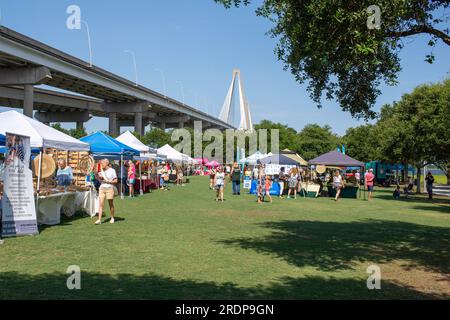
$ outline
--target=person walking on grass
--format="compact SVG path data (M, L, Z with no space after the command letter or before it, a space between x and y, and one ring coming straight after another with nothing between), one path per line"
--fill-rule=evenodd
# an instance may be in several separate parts
M128 163L127 186L128 184L129 190L129 197L132 198L135 196L134 191L134 186L136 179L136 168L133 162L134 161L129 160Z
M235 162L231 171L231 175L232 185L233 195L240 195L240 191L241 179L242 179L241 175L241 171L240 167L237 162Z
M369 169L369 172L366 174L365 179L365 183L367 187L368 193L368 201L371 201L374 187L374 184L375 176L373 172L373 169Z
M222 167L220 167L216 173L215 176L214 180L214 184L216 191L216 201L220 201L219 200L222 202L224 201L224 197L225 179L225 174Z
M265 184L265 191L264 200L266 196L269 198L269 202L271 203L273 202L272 198L270 194L270 190L272 186L272 184L271 177L267 175L266 177Z
M210 179L210 189L211 191L214 187L214 182L216 173L216 169L213 167L212 166L209 173Z
M336 170L333 177L333 188L334 188L336 192L335 201L339 201L341 193L341 191L344 185L343 183L343 179L339 171L340 170Z
M279 174L279 176L278 181L280 189L279 197L282 198L283 198L284 188L286 180L287 180L285 172L285 168L283 167L281 167Z
M293 168L290 172L288 181L288 185L289 189L288 192L287 199L290 199L291 192L292 193L294 194L294 199L297 199L297 191L298 177L298 173L296 168Z
M426 178L425 177L426 182L426 186L427 192L429 196L429 198L427 199L432 200L433 198L433 185L435 181L435 180L431 172L428 172Z
M116 171L111 167L108 159L103 159L100 163L100 170L97 178L101 184L99 190L99 201L98 220L94 223L99 226L102 222L102 218L105 200L108 200L110 211L111 216L110 223L114 224L115 218L114 197L117 195L115 190L117 182L118 181Z

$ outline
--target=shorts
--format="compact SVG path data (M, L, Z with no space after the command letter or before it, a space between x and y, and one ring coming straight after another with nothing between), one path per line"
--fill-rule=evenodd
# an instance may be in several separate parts
M99 191L99 197L101 200L105 200L105 199L109 200L113 200L114 198L114 189L112 188L100 188Z
M372 185L368 186L367 185L368 192L373 192L374 188L374 186Z
M135 179L128 179L127 182L128 185L134 185L135 183Z
M224 189L224 185L216 185L215 188L217 190L223 190Z

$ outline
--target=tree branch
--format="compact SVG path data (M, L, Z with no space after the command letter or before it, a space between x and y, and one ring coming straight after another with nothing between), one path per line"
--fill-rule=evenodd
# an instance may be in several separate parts
M449 35L442 31L431 27L426 25L421 25L419 26L415 26L410 29L411 30L400 31L396 31L388 32L387 35L389 37L405 37L418 34L424 33L433 35L439 38L446 44L450 46L450 35Z

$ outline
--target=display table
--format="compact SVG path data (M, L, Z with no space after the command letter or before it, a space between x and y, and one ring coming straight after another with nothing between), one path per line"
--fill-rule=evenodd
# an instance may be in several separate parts
M37 215L38 224L49 225L55 225L60 224L61 218L61 209L65 207L74 212L82 210L92 217L98 212L98 198L95 191L87 191L83 192L67 192L54 194L46 196L38 196Z
M150 179L142 179L142 187L143 193L149 193L152 189L156 189L157 187L157 185L154 180ZM135 184L135 189L136 191L140 191L141 185L141 181L140 179L136 179Z
M346 187L341 190L340 198L352 198L356 199L358 196L359 187L357 186L351 186L347 185ZM336 188L335 190L332 186L328 186L328 196L331 197L335 197L336 195Z
M270 194L275 196L279 195L280 191L280 186L278 182L273 182L270 191L269 190ZM257 190L258 182L257 180L252 180L251 183L251 185L249 193L255 195L257 194ZM265 192L265 190L262 191Z

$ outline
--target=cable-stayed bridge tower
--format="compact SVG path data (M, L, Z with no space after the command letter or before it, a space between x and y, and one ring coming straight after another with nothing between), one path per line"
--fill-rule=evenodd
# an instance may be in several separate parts
M245 98L241 75L240 70L236 68L233 72L232 81L226 97L220 114L219 119L227 123L232 124L231 109L232 107L234 94L236 89L238 90L239 100L240 117L240 121L238 129L247 131L249 130L253 130L253 125L249 105Z

